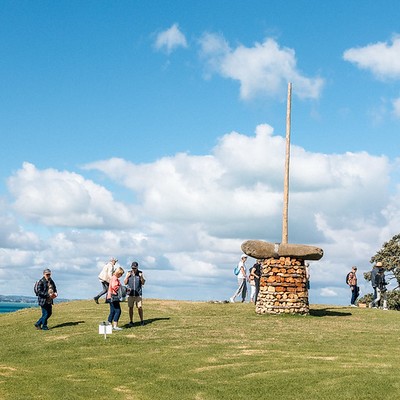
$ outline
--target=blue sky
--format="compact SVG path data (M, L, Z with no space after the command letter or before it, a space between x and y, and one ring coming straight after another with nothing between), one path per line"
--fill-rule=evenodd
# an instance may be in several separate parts
M280 242L281 225L287 82L293 83L289 223L289 242L317 245L325 250L324 258L311 264L311 303L347 304L350 297L343 278L352 265L358 265L360 274L370 269L369 260L387 239L398 233L400 218L398 134L400 126L400 6L397 1L189 1L17 1L0 2L0 131L1 137L0 294L32 294L31 286L44 267L51 267L63 298L89 298L100 289L96 274L110 257L117 257L124 268L136 259L148 277L145 296L195 300L228 299L237 286L232 271L240 256L240 244L249 238ZM362 293L369 292L368 284L360 279Z

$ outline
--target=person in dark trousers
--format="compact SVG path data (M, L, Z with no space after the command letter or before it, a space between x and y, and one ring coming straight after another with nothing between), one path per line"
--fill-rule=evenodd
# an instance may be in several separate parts
M42 315L39 319L34 325L38 330L48 330L48 320L52 314L52 309L53 301L57 296L57 290L55 282L51 279L51 270L46 268L43 272L43 276L38 282L37 289L38 303L41 308Z
M351 291L351 307L358 307L355 303L358 297L359 293L359 289L357 285L357 275L356 277L357 267L353 266L351 271L348 275L348 277L347 282L350 287Z
M124 268L118 267L114 272L112 277L110 281L109 288L106 297L108 303L109 301L110 308L110 312L108 317L108 321L111 325L112 322L112 330L121 332L122 328L118 327L118 323L121 313L120 299L118 294L121 284L119 280L124 273Z
M145 283L145 278L142 271L138 270L138 264L135 260L131 265L131 271L128 272L124 280L124 284L127 285L129 292L128 302L129 314L130 319L129 326L131 327L134 325L133 320L134 309L135 303L138 310L141 325L144 325L143 315L142 298L142 288Z

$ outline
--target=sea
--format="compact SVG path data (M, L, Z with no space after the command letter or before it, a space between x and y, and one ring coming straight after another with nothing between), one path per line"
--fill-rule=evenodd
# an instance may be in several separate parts
M31 303L11 302L0 302L0 313L5 313L14 312L21 309L33 307L37 307L37 303Z

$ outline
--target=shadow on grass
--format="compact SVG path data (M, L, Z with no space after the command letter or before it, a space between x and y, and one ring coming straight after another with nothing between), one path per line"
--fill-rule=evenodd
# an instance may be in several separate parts
M322 308L324 309L310 309L309 314L310 312L310 316L319 317L321 317L336 316L334 317L341 316L343 317L350 316L353 314L350 312L342 312L334 310L331 310L327 308Z
M169 316L164 318L158 318L144 319L144 325L147 325L157 321L164 320L170 320ZM139 326L141 326L141 325L140 321L135 321L132 326L129 326L129 324L125 324L124 327L125 328L131 328Z
M74 326L78 325L82 323L85 323L85 321L77 321L73 322L67 322L57 325L51 328L54 329L66 327Z

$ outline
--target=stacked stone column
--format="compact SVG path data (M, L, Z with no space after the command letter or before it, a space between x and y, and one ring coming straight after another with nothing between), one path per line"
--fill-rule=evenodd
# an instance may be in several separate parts
M256 305L256 313L261 314L269 313L272 314L280 314L284 313L293 314L309 314L309 308L306 270L304 260L291 257L281 257L277 258L270 258L263 260L261 269L260 288Z

